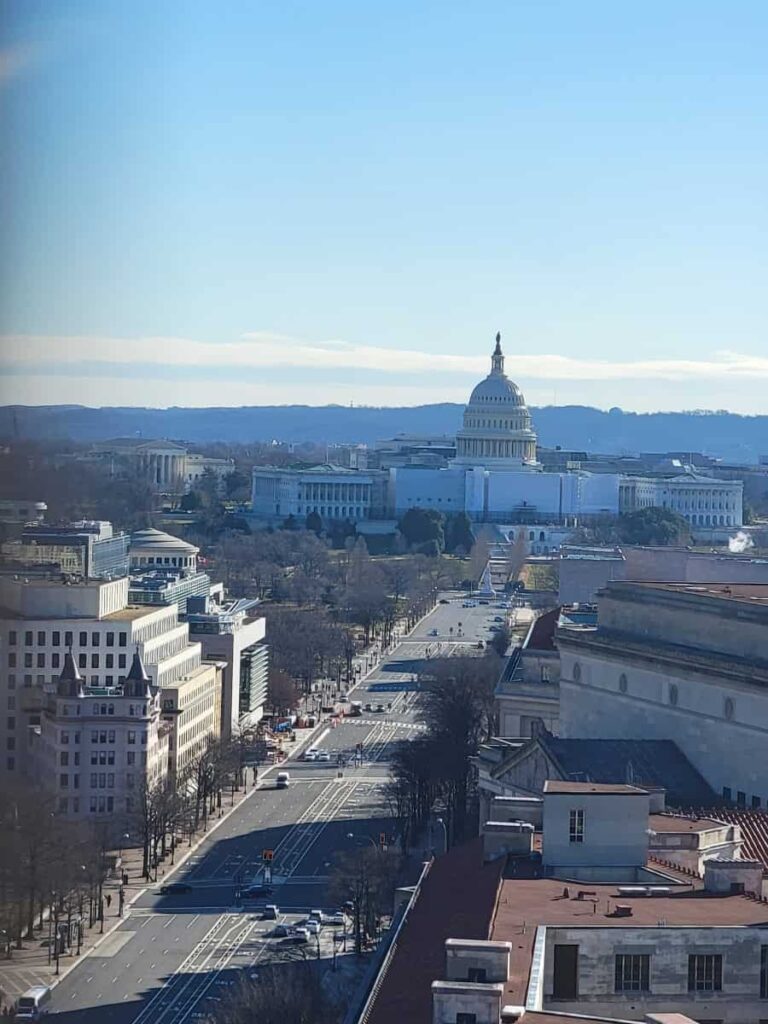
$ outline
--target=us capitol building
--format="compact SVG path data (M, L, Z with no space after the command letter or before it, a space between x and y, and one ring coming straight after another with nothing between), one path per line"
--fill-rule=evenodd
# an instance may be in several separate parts
M579 470L547 473L537 461L537 436L521 389L505 374L501 335L497 333L489 374L472 390L454 446L448 438L402 436L376 445L373 451L348 445L343 450L350 465L326 464L311 466L253 468L253 518L276 524L291 516L301 521L314 511L324 520L387 521L398 519L411 507L434 508L445 514L466 512L473 521L503 524L547 525L535 535L543 550L559 542L556 527L565 532L580 522L651 506L666 507L682 515L693 527L708 530L742 525L742 483L704 477L681 465L656 478Z

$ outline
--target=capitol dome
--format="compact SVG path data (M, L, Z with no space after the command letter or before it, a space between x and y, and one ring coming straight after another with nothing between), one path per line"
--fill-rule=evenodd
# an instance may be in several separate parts
M514 468L536 461L536 435L532 428L531 418L520 389L504 374L504 358L501 346L501 336L497 333L490 374L473 389L464 413L462 429L457 433L457 461L462 463Z

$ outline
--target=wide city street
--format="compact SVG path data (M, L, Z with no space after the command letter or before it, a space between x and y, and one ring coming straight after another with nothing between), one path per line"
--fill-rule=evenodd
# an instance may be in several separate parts
M259 785L169 879L190 886L189 892L163 896L151 885L130 907L122 924L54 988L51 1011L65 1024L180 1024L202 1018L242 968L253 970L282 939L272 935L276 925L301 922L311 909L335 910L328 896L328 878L334 854L367 844L392 828L382 790L394 744L419 734L412 681L424 659L454 654L488 641L502 611L491 605L465 606L465 598L444 594L442 601L348 696L364 704L361 717L344 719L336 728L322 727L311 743L329 754L330 761L303 761L300 754L264 772ZM254 883L262 881L264 851L272 851L272 895L252 901L236 901L235 877ZM334 927L325 928L313 953L331 958ZM278 921L261 919L266 902L279 906ZM276 789L277 770L291 773L288 789ZM353 758L358 743L363 749L363 764L355 766ZM341 752L350 758L342 770L336 760Z

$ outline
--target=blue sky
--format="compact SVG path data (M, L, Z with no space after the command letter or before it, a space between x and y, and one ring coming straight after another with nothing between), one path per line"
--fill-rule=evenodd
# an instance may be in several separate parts
M222 405L347 402L391 405L462 399L486 368L496 329L503 331L508 373L519 381L531 404L580 403L642 410L708 408L767 413L768 355L768 3L541 0L477 3L290 3L111 0L0 0L4 34L0 59L2 230L0 253L1 401L142 405Z

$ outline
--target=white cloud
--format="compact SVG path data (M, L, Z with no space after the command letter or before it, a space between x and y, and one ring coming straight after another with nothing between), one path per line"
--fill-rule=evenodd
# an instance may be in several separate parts
M82 373L83 363L146 365L150 377L152 366L230 369L261 369L274 368L359 370L410 375L455 374L465 377L480 377L488 370L488 355L465 356L386 348L335 340L316 342L265 332L254 332L232 342L213 342L171 337L118 338L85 336L57 337L13 335L0 339L4 364L24 373L40 373L54 365L71 367ZM596 360L552 354L508 354L505 367L510 376L523 380L546 381L708 381L768 378L768 359L724 350L698 360Z

